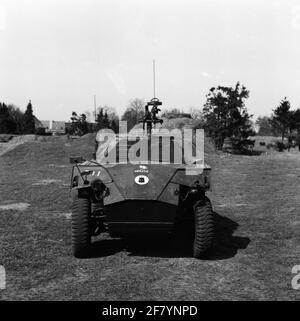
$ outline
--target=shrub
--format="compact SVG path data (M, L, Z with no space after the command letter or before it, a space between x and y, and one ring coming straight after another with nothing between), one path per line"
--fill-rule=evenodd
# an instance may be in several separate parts
M286 144L285 146L284 142L280 141L276 141L275 144L275 149L280 152L283 152L286 148Z

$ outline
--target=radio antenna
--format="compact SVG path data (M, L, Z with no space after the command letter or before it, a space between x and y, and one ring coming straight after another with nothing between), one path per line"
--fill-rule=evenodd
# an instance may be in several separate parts
M96 101L96 95L94 95L94 111L95 123L97 119Z
M155 61L153 58L153 84L154 98L153 98L146 104L144 117L139 122L143 122L143 131L145 128L145 124L147 127L147 135L151 137L152 128L158 123L162 124L163 120L158 118L157 115L161 110L157 107L163 104L162 103L159 99L155 97Z
M155 92L155 60L153 60L153 84L154 98L156 97Z

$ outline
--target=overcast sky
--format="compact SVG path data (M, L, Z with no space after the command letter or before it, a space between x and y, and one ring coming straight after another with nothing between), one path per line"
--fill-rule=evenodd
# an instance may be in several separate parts
M93 95L97 94L97 104L114 106L121 115L131 98L139 97L148 100L153 97L152 76L152 59L156 58L156 92L166 108L178 107L187 110L191 107L203 108L206 93L212 86L223 85L233 86L238 80L250 90L250 97L247 103L249 111L256 115L268 115L286 95L294 108L300 107L300 1L274 0L213 0L192 1L186 0L133 1L123 0L0 0L0 100L25 108L29 99L32 100L35 115L40 119L68 120L73 110L80 112L93 109Z

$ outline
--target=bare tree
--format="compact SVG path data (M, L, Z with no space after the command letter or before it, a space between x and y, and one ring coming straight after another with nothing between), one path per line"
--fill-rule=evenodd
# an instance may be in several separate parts
M132 129L142 118L144 113L144 109L145 103L143 99L135 98L129 102L129 104L122 117L122 120L126 120L127 122L127 126L128 130Z

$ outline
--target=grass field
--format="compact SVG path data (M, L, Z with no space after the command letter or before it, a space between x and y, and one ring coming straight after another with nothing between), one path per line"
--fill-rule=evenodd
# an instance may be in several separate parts
M246 156L219 154L209 158L213 169L213 189L210 195L216 214L218 235L212 257L207 260L197 260L189 256L185 246L171 239L139 240L128 243L102 235L95 245L92 258L80 260L72 257L70 237L70 202L68 197L70 173L69 157L77 149L77 154L86 155L93 150L92 137L84 137L70 142L62 136L42 142L35 141L20 145L0 157L0 265L5 266L7 279L6 290L0 290L0 298L5 300L300 300L300 292L291 288L292 267L300 263L300 211L300 153L294 150L289 153L264 153L259 156Z

